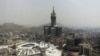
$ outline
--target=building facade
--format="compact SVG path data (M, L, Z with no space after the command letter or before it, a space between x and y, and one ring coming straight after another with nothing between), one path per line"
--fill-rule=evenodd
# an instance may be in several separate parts
M58 27L56 23L56 14L54 10L54 6L53 9L53 10L51 14L51 25L47 26L49 25L45 26L44 27L44 32L45 40L47 40L51 38L58 37L60 37L62 33L62 27Z

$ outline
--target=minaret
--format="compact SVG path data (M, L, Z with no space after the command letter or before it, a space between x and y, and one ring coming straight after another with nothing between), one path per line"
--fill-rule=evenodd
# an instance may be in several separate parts
M51 27L55 27L53 26L56 25L56 14L54 10L54 6L53 9L53 10L51 14Z

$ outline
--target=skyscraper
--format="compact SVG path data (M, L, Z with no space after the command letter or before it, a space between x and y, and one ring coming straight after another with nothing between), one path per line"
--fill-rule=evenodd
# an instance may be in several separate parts
M56 37L60 37L62 33L62 27L57 26L56 21L56 14L53 6L53 10L51 14L51 25L48 25L44 26L44 34L46 39L47 37L46 41L48 38L48 37L52 38Z
M53 28L55 24L56 26L56 14L54 10L54 6L53 9L53 10L51 14L51 25Z

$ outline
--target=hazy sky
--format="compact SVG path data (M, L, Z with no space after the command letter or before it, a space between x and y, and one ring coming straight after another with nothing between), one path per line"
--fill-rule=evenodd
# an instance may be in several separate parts
M49 23L50 21L50 17L52 10L53 5L55 6L55 10L57 17L57 22L58 22L69 27L100 27L100 0L0 0L0 24L7 23L14 23L24 25L38 26L44 24Z

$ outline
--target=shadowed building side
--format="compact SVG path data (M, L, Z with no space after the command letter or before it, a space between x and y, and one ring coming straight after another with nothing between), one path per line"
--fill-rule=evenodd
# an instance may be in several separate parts
M53 28L55 24L56 26L56 14L54 10L54 6L53 9L53 10L51 14L51 25Z
M57 26L56 23L56 14L54 10L54 6L53 9L53 10L51 14L51 25L50 26L46 25L48 26L44 26L44 32L45 40L48 41L52 38L56 38L55 37L57 38L61 36L62 32L62 27ZM48 39L48 37L49 37L49 38Z
M47 42L51 41L52 40L56 41L56 39L61 37L62 33L62 27L57 26L56 23L56 14L53 6L53 10L51 14L51 25L47 26L49 25L44 26L44 33L45 39L43 39Z

